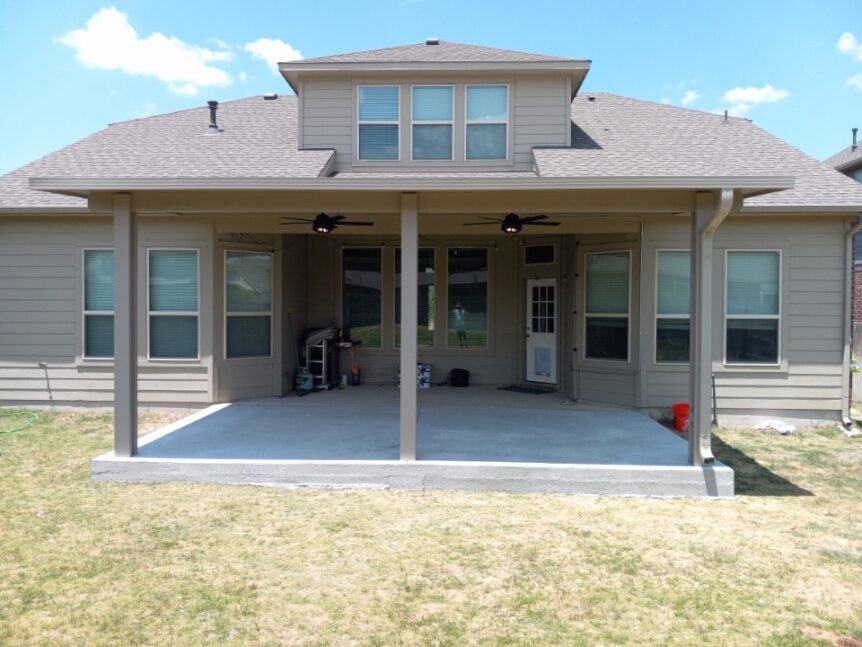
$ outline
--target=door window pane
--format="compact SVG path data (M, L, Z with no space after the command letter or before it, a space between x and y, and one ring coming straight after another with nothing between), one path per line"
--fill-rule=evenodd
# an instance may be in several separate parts
M594 359L628 361L629 313L629 280L630 254L626 252L604 252L600 253L588 253L585 260L586 272L585 356Z
M226 324L226 358L270 356L271 352L272 278L272 255L268 253L233 251L228 251L225 256Z
M486 348L488 344L487 310L488 306L488 252L486 248L449 248L447 256L448 265L447 282L447 306L448 310L447 345L452 348Z
M417 343L419 347L432 347L434 343L436 293L435 280L435 261L434 248L420 248L418 255L418 300L417 323ZM401 316L401 249L396 247L395 308L395 320L396 324L395 337L395 346L400 348Z
M352 341L366 347L377 348L381 346L381 249L376 248L344 248L342 258L342 326L345 332L349 331Z

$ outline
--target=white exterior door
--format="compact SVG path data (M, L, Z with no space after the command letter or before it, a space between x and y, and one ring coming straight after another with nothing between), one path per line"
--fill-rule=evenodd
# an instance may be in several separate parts
M556 279L536 279L527 281L526 344L526 381L557 384L557 300Z

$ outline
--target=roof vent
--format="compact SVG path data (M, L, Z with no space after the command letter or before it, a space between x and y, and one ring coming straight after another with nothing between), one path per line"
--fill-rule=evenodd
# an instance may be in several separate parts
M858 128L854 127L853 129L852 127L852 143L851 150L855 151L857 147L857 136Z
M217 125L216 114L218 106L218 102L213 100L207 102L209 107L210 117L210 123L208 129L207 134L219 134L220 131Z
M425 42L426 45L439 45L440 43L440 39L435 37L431 37L433 38L427 38Z
M592 95L588 95L587 100L590 102L594 102L596 101L596 97Z
M275 100L279 97L277 93L268 93L263 95L264 100Z

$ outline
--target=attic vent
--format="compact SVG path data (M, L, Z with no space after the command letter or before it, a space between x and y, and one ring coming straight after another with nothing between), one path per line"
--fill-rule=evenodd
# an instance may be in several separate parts
M427 38L425 42L426 45L439 45L440 43L440 39L435 37L431 38Z
M275 100L279 97L277 93L268 93L263 95L264 100Z

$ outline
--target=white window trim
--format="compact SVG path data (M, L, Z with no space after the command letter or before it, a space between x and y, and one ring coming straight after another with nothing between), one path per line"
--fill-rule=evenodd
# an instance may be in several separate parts
M659 265L659 255L663 252L685 252L689 254L689 260L691 257L691 250L680 248L663 248L656 249L655 258L654 312L655 312L654 323L653 350L653 363L657 365L681 366L690 365L691 342L689 345L689 361L671 361L658 359L658 323L659 319L668 319L685 320L689 321L689 334L691 340L691 303L689 306L689 314L659 314L658 309ZM689 263L689 283L691 280L690 261Z
M445 245L445 284L446 296L445 301L446 305L445 316L445 349L471 353L486 353L491 350L491 340L492 284L491 260L490 247L483 245ZM463 348L459 346L453 346L449 344L448 328L450 307L449 294L449 249L484 249L486 253L486 271L487 275L486 286L486 343L484 347Z
M727 367L777 368L782 366L783 286L783 254L781 249L745 248L725 249L724 260L724 284L723 307L722 346L722 358L723 366ZM769 252L777 254L779 263L777 294L778 300L778 313L773 315L756 314L752 315L728 315L727 309L728 303L728 282L729 278L728 265L728 260L730 253L747 253ZM728 319L757 320L769 319L778 321L777 330L777 352L776 363L753 363L727 362L727 325Z
M464 146L463 155L466 162L476 163L508 161L510 154L509 146L510 128L510 83L482 83L480 84L465 84L464 89ZM506 126L505 139L505 154L504 158L472 159L468 158L467 153L467 134L468 126L473 124L482 125L496 125L503 124ZM468 104L469 88L474 87L506 87L506 120L469 120L467 116L468 114Z
M200 250L196 248L172 247L154 247L146 249L146 272L145 276L146 304L147 317L146 322L147 361L159 363L192 363L199 362L201 357L201 327L200 304L201 295L200 284L201 280L200 265ZM197 311L150 311L150 263L151 255L153 251L157 252L168 251L191 251L196 253L197 287ZM197 355L193 357L181 357L177 358L161 357L151 357L151 316L158 316L197 317Z
M548 266L557 265L557 242L552 242L550 243L537 243L531 244L527 243L523 245L522 263L525 267ZM553 249L553 259L551 262L531 263L527 263L526 257L527 249L531 247L546 247L550 245Z
M402 116L402 107L401 86L397 84L372 84L364 83L356 86L356 160L363 163L384 164L401 161L402 127L401 128ZM397 155L396 159L365 159L361 157L360 150L360 125L396 125L398 134ZM367 87L383 87L396 88L398 95L398 119L394 120L380 121L376 120L372 121L363 121L360 117L360 109L361 89Z
M383 315L384 305L384 260L383 247L379 245L343 245L341 248L340 261L340 266L338 270L338 283L339 289L338 304L341 328L346 328L345 324L344 309L344 254L346 250L353 249L378 249L380 256L380 265L381 293L379 314L380 336L380 345L375 347L367 346L359 346L357 348L374 352L385 350L384 339L384 319ZM352 339L352 328L349 328L351 335Z
M439 162L454 161L455 153L455 88L453 84L414 84L410 86L410 162ZM447 159L416 159L414 155L413 128L416 125L451 125L451 156ZM414 88L450 88L452 93L451 102L452 117L451 120L416 120L413 118L414 98Z
M223 351L223 357L226 362L260 359L271 359L273 355L274 338L273 319L274 279L272 272L274 268L274 254L270 252L242 249L225 249L223 256L223 296L224 318ZM264 254L270 256L270 288L271 292L270 311L228 311L227 306L227 258L230 253L256 254L260 255ZM268 316L270 320L270 352L265 355L256 355L229 357L227 352L228 322L228 317L261 317Z
M585 360L591 362L608 363L613 365L630 364L632 353L632 269L632 249L619 249L589 252L584 253L584 322L582 334L582 340L583 356ZM628 258L627 303L627 313L623 314L617 313L597 313L588 311L588 280L589 256L595 255L619 254L624 252ZM620 359L600 358L588 356L587 337L587 319L592 318L618 318L627 320L627 356L625 360Z
M86 309L86 282L87 278L86 269L86 256L88 251L110 251L114 253L113 247L86 247L82 249L82 268L81 279L82 291L81 295L82 303L81 335L82 333L81 360L88 362L113 362L115 357L91 357L86 354L86 320L87 316L102 315L115 317L115 312L113 309L109 311L92 311Z
M437 251L436 247L424 246L419 246L419 250L424 249L431 250L432 254L434 273L433 271L434 279L433 285L435 289L435 311L433 319L435 323L435 328L431 346L417 346L417 348L423 351L433 350L437 346L436 307L438 288L438 281L439 275L437 263ZM392 258L393 268L393 296L397 294L398 262L398 253L401 248L400 246L395 246ZM393 302L393 336L392 343L394 349L400 350L396 333L397 328L400 324L397 318L396 306L397 298Z

